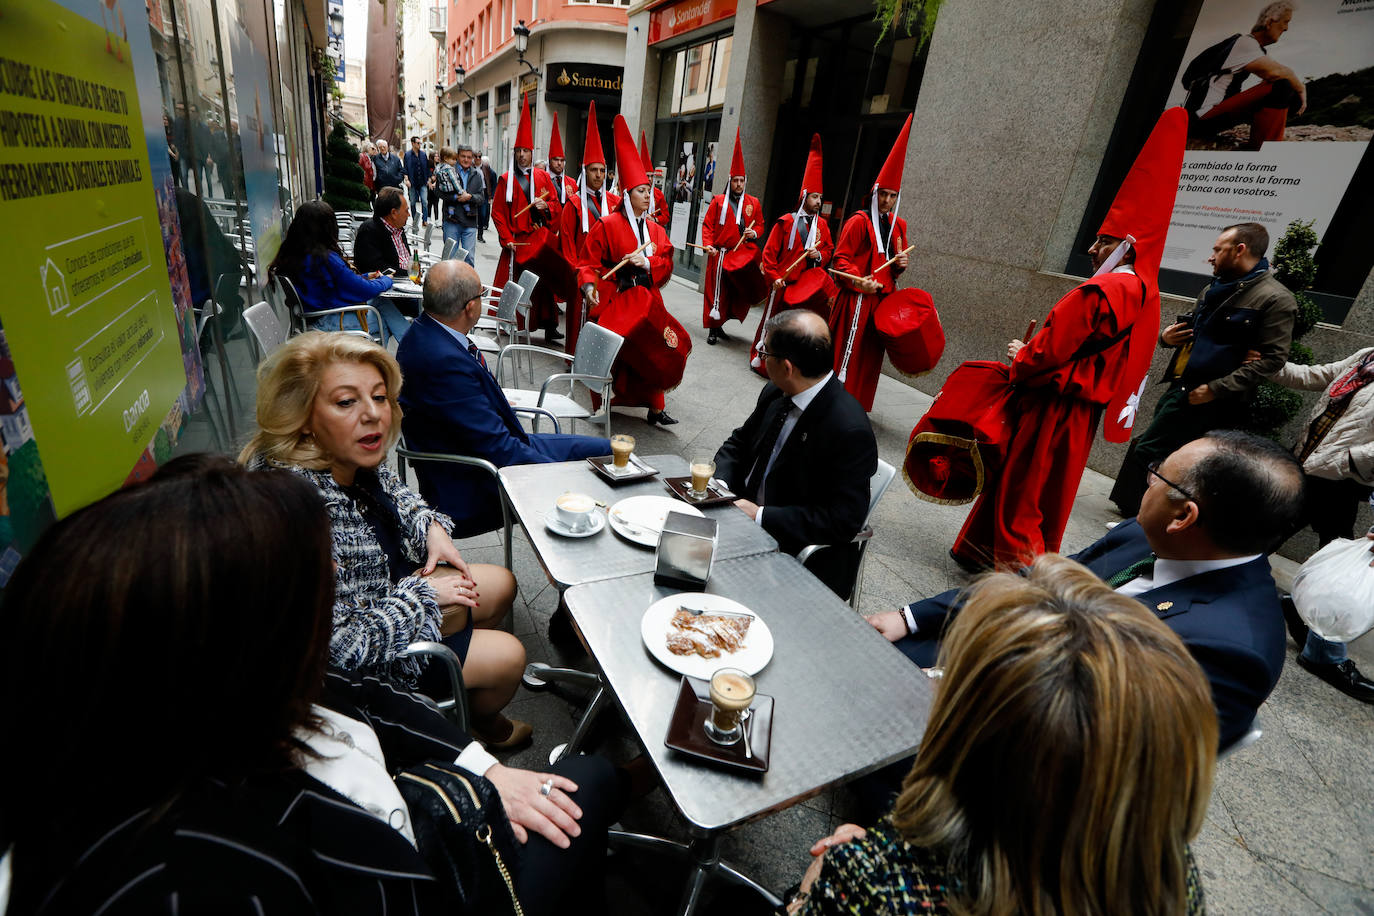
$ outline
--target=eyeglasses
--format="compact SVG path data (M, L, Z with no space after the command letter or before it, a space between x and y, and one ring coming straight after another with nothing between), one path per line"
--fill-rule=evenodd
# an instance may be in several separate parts
M756 353L762 360L770 357L779 358L777 354L770 351L767 347L765 343L761 342L756 346Z
M1161 461L1155 461L1147 464L1147 470L1149 474L1156 478L1169 487L1178 492L1193 502L1199 502L1198 498L1193 494L1161 475L1158 471Z

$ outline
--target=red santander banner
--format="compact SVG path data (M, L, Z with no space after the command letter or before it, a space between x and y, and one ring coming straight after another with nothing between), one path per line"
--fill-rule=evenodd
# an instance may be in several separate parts
M736 12L737 0L678 0L672 3L654 10L650 14L648 40L650 44L658 43L734 16Z

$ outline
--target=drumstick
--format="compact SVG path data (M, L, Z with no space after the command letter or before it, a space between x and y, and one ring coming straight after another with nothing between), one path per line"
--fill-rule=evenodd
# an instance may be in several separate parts
M873 275L894 263L900 257L907 254L915 248L915 244L909 246L897 255L885 262L879 267L872 272L871 276Z
M861 277L831 268L828 272L855 282L867 282L870 278Z
M520 217L522 215L533 206L534 201L532 201L515 214L512 219ZM544 199L548 194L547 190L543 190L535 199L536 201Z
M700 250L707 251L709 250L708 246L704 246L696 243L687 242L686 244L690 247L696 248Z
M807 258L807 253L803 251L803 254L799 257L790 265L785 270L782 275L785 276L791 273L791 271Z
M1031 318L1024 336L1021 340L1025 341L1029 341L1033 335L1039 319Z
M601 277L602 281L608 279L613 275L633 257L642 251L653 242L647 241L627 255L609 271Z
M746 239L742 231L739 239L731 251L733 252L739 248L740 246ZM747 230L752 229L754 225L753 220L749 225L744 228Z

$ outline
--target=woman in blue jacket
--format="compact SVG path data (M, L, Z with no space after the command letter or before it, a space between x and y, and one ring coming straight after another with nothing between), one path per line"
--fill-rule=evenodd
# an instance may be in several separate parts
M276 257L269 268L272 277L286 277L294 286L310 327L320 330L362 330L361 312L330 315L312 319L311 312L364 304L392 287L393 279L375 272L363 278L351 268L340 247L337 221L332 206L322 201L308 201L297 209Z

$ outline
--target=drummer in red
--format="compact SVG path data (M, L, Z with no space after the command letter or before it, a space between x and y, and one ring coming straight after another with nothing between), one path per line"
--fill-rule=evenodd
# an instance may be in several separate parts
M595 115L595 104L591 101L589 108L581 174L574 193L570 194L561 215L559 242L563 257L572 265L580 265L582 261L582 246L591 228L599 224L604 216L619 207L621 199L605 190L607 168ZM574 352L582 325L586 319L586 310L580 288L569 291L567 318L567 352Z
M560 133L557 112L553 113L549 151L549 170L555 190L555 198L550 200L550 207L553 217L549 230L556 234L561 233L561 212L578 189L576 181L565 175L566 159Z
M906 220L896 215L911 119L909 115L871 190L869 210L852 214L843 226L830 268L850 276L834 276L840 290L829 318L835 349L835 373L848 390L870 413L883 360L884 341L873 325L873 314L882 299L896 290L896 280L909 264Z
M1095 270L1093 277L1073 289L1052 307L1039 332L1028 341L1013 340L1008 346L1011 382L1017 387L1008 408L1012 428L999 475L985 486L950 552L965 567L1022 566L1042 552L1058 551L1100 416L1106 411L1105 439L1116 443L1129 440L1159 329L1158 272L1178 185L1188 123L1182 107L1164 112L1124 181L1089 251Z
M794 307L806 308L826 318L837 290L829 275L820 269L832 257L834 246L828 222L819 216L822 200L822 154L820 134L814 134L811 141L796 212L783 215L773 226L762 253L760 268L770 287L767 303L751 347L751 367L766 378L766 370L756 351L765 325L772 314ZM800 288L798 284L804 274L806 278ZM789 292L799 294L795 300Z
M584 297L591 307L589 319L626 338L613 367L613 406L648 408L647 422L669 426L678 422L666 413L664 393L680 384L692 343L682 325L666 311L659 289L672 276L672 244L664 228L647 217L652 199L650 182L638 157L633 137L622 115L615 116L614 139L621 186L627 190L620 206L590 229L581 247L579 282Z
M659 172L654 168L648 146L645 133L641 131L639 150L642 164L653 185L652 191L653 201L650 211L650 218L661 225L665 229L670 228L671 214L664 193L658 185Z
M738 130L730 169L728 193L713 196L703 218L701 237L707 256L703 309L703 326L709 330L707 343L713 345L720 339L728 339L722 327L725 321L731 319L743 321L757 300L745 301L723 277L725 255L734 252L749 251L742 259L757 258L760 250L756 240L762 236L764 221L761 204L757 198L744 192L746 184L746 172Z
M499 178L492 193L491 217L496 226L502 250L493 284L499 289L509 280L518 277L522 269L531 269L542 278L531 297L530 326L544 329L546 342L564 339L557 329L558 312L554 302L554 288L558 270L545 267L549 253L562 264L550 227L554 218L557 193L553 180L547 172L532 167L533 151L531 121L527 96L522 103L522 111L513 149L511 169Z

